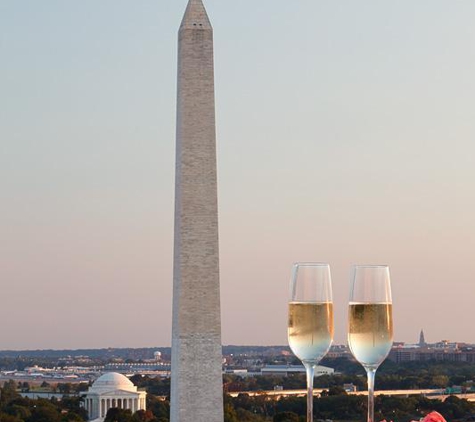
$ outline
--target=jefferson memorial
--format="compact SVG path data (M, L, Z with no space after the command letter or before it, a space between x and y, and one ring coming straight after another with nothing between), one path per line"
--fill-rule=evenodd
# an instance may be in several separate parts
M84 407L88 414L89 420L95 422L101 422L105 419L107 412L110 408L115 408L130 409L133 414L139 410L146 410L146 391L138 391L137 387L124 375L114 372L110 372L99 377L93 384L86 393L84 397Z

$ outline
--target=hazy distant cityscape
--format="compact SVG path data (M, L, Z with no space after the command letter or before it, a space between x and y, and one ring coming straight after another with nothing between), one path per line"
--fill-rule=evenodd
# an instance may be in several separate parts
M16 379L49 379L57 381L82 382L92 381L103 373L113 371L132 376L137 374L158 377L170 377L171 347L157 347L155 348L117 348L66 350L42 350L0 351L1 377ZM238 346L228 345L223 347L223 373L231 373L243 376L265 375L279 373L304 372L303 366L293 355L288 346ZM411 343L395 342L387 359L397 363L415 361L445 361L475 363L475 344L442 340L435 343L425 343L424 334L421 330L419 342ZM333 345L327 355L325 360L342 358L350 360L354 359L347 345Z
M149 348L107 348L101 349L0 351L0 391L5 400L1 405L0 416L13 413L30 414L30 418L12 420L34 422L42 420L36 409L49 412L48 421L54 422L91 420L92 398L102 379L123 377L129 380L131 392L125 393L122 385L121 394L145 394L141 408L133 407L132 402L101 400L103 420L165 422L169 420L170 370L171 347ZM418 341L411 343L395 342L387 360L380 368L376 387L378 399L377 411L382 415L391 412L393 421L408 421L436 409L451 417L452 421L471 421L475 416L475 345L463 342L440 341L427 344L421 331ZM300 421L299 416L305 413L305 381L304 368L286 345L274 346L239 346L223 345L223 390L225 394L225 422L258 421ZM334 345L318 367L315 376L315 399L318 420L354 420L360 416L365 403L366 379L361 365L355 361L346 345ZM125 419L109 419L119 414Z

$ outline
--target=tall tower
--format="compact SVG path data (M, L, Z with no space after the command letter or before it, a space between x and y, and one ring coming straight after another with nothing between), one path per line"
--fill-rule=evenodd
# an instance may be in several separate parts
M179 31L178 50L178 82L177 105L174 261L171 391L171 422L223 422L222 363L220 308L217 193L213 48L213 30L201 0L189 0Z
M419 340L419 347L424 347L428 344L425 342L425 338L423 330L421 329Z

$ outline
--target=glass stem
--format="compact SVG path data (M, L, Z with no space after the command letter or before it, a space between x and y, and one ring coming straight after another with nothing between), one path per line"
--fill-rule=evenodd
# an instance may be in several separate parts
M375 377L376 369L372 368L367 368L367 372L368 394L368 413L367 422L374 422L374 393Z
M313 422L313 384L314 378L315 364L307 362L303 362L306 369L307 392L307 422Z

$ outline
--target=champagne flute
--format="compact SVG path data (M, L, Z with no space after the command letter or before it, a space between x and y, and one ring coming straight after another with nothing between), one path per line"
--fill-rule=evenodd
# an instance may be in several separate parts
M297 263L293 265L288 316L288 341L292 351L302 362L306 369L307 389L307 422L313 422L313 384L315 367L330 348L333 338L333 311L330 266L325 263Z
M350 290L348 343L351 351L356 360L364 367L367 373L368 385L368 411L367 422L374 422L374 386L376 370L390 352L393 341L392 303L390 282L389 267L385 265L355 265L353 269L353 273Z

